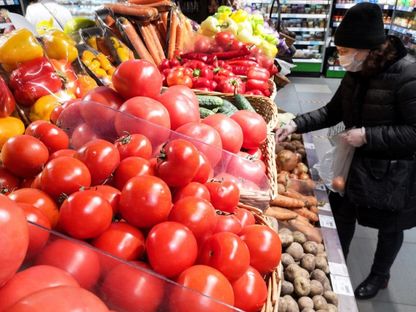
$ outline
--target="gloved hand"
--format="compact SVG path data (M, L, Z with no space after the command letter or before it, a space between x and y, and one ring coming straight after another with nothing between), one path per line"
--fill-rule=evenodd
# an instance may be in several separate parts
M292 120L289 120L291 121L282 127L277 129L275 134L276 142L279 143L285 140L288 136L296 131L297 127L296 123Z
M361 128L353 129L349 130L342 134L341 135L348 144L355 147L359 147L367 143L366 140L366 135L365 128L363 127Z

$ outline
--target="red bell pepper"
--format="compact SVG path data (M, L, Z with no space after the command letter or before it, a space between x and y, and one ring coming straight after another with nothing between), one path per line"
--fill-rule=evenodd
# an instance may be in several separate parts
M15 109L15 104L16 106L15 100L12 93L8 87L6 83L2 77L0 75L0 116L1 118L10 116L10 115Z
M193 83L192 87L195 89L203 89L207 88L210 90L208 91L213 91L215 89L212 89L211 81L209 79L201 77L199 77L193 79Z
M244 47L238 50L230 50L232 51L214 53L213 52L212 57L216 58L220 60L222 59L224 60L231 59L239 57L244 57L242 56L250 55L250 49L246 46L244 46Z
M259 80L263 81L267 81L270 77L270 72L266 69L259 67L253 67L248 70L247 77L249 79Z
M238 77L229 77L222 79L218 85L218 91L225 93L242 94L246 93L245 92L245 83Z
M44 57L42 57L20 64L17 69L13 71L10 77L10 85L13 90L16 101L25 106L30 106L40 97L58 92L62 87L62 81L58 74L55 71L51 63Z
M73 94L77 97L81 97L81 90L79 87L78 82L78 78L73 69L70 63L69 63L65 60L58 60L52 59L50 60L56 72L60 77L63 81L65 90Z
M269 90L270 86L268 82L268 81L261 80L255 79L248 79L246 85L246 87L248 91L253 90L261 90L264 94L266 90Z
M265 94L260 90L249 90L251 91L247 91L246 90L245 95L257 95L264 96Z
M213 72L214 72L214 78L212 79L218 83L225 78L229 77L233 77L235 76L232 71L224 68L218 67L216 68L215 68ZM232 69L231 66L230 69Z

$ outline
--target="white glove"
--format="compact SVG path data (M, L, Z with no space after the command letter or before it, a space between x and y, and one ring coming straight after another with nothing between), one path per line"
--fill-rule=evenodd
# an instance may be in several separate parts
M366 135L365 128L363 127L361 128L353 129L349 130L342 134L341 135L344 140L349 144L354 147L359 147L367 143L366 139Z
M277 144L278 143L283 142L288 136L296 131L297 127L296 123L292 120L290 120L287 124L282 127L277 129L276 132L275 136Z

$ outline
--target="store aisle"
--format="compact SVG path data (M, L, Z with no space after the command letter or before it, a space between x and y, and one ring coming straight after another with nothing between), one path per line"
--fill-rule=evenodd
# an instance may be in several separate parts
M360 312L412 312L416 311L416 296L414 296L414 285L416 278L416 271L414 265L414 255L416 255L416 228L411 230L405 231L405 239L401 250L392 269L391 278L388 289L380 291L378 295L374 299L365 301L357 301ZM329 101L339 85L340 79L310 78L305 78L291 77L291 83L277 93L276 102L279 107L286 111L296 114L310 111L318 108L324 105ZM365 279L369 272L377 242L377 230L366 228L358 225L351 247L350 255L347 263L353 287L355 288L361 281ZM319 158L331 147L326 137L327 130L313 132L316 150Z

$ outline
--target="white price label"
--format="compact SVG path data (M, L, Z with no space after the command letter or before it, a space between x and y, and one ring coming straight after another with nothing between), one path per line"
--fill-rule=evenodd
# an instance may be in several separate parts
M313 143L305 142L304 145L305 149L315 149L315 145Z
M332 262L328 262L329 267L331 274L333 274L348 277L349 275L347 267L345 264L341 264Z
M329 203L325 203L324 205L319 207L319 209L325 211L330 211L328 212L332 211Z
M336 226L334 218L332 216L320 215L319 220L321 227L331 228L332 229L336 229Z
M349 296L354 296L354 295L351 283L349 277L334 275L330 275L333 288L333 291L338 294Z

